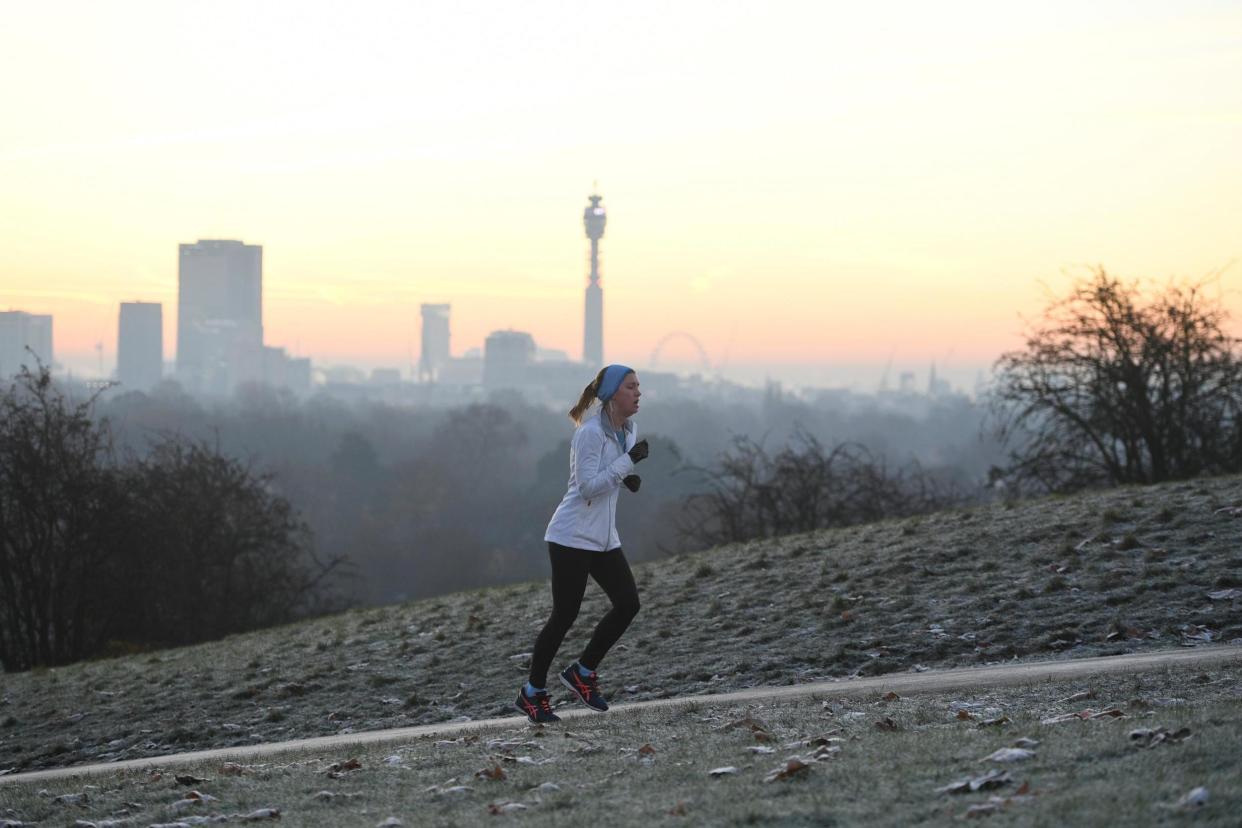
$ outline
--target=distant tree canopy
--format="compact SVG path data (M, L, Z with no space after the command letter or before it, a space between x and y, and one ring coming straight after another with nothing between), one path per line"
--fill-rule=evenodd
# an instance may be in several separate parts
M337 564L314 558L305 526L285 499L271 491L268 480L203 445L162 437L145 459L118 463L106 423L91 418L92 401L72 402L53 383L46 367L24 372L0 397L0 663L6 671L66 663L100 653L113 641L133 646L186 643L289 620L323 598L323 579Z
M991 400L996 434L1009 448L1009 468L997 472L1023 490L1068 491L1096 485L1141 484L1242 470L1242 369L1236 340L1223 330L1228 315L1219 303L1205 296L1202 284L1174 284L1149 297L1099 268L1074 285L1067 296L1053 301L1027 336L1025 348L1004 354L997 362L998 380Z

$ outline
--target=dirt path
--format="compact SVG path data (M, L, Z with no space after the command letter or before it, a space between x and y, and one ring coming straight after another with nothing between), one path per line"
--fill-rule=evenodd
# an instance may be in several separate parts
M895 691L901 695L958 690L976 690L991 687L1080 678L1098 674L1135 672L1163 668L1189 669L1242 660L1242 646L1217 646L1126 655L893 674L876 677L775 687L762 687L722 694L688 696L616 705L615 713L693 703L699 706L768 700L784 700L800 697L841 698ZM428 736L445 737L467 731L523 725L526 719L516 716L363 732L256 745L206 750L115 762L0 776L0 784L95 776L121 771L156 767L163 768L203 761L248 761L294 751L338 750L353 745L404 742ZM582 709L557 711L566 720L593 714Z

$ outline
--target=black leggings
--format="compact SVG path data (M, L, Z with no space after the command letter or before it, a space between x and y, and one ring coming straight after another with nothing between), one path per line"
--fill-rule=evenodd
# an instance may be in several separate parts
M639 610L640 605L636 586L630 568L621 548L601 552L571 548L549 542L549 553L552 569L553 610L551 616L537 637L532 658L529 681L536 688L546 687L547 672L564 638L577 617L585 590L588 576L593 577L611 600L613 606L598 623L589 643L578 660L581 665L594 671L608 651L623 634Z

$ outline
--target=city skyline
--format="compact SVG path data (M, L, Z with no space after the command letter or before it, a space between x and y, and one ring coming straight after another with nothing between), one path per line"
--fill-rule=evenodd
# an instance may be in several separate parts
M1242 306L1237 289L1242 139L1242 12L1233 4L1205 0L1174 6L1156 3L1042 4L1036 9L967 2L870 10L838 4L686 4L609 9L536 3L524 8L368 3L345 19L317 7L223 5L204 16L172 4L134 2L113 10L81 4L71 28L47 8L22 7L0 39L1 69L42 68L8 94L17 113L1 132L0 306L56 317L56 360L93 374L100 341L111 365L118 303L134 299L176 306L176 244L202 238L241 239L264 247L265 337L320 362L408 368L418 358L420 305L452 303L455 351L481 347L491 330L530 330L541 347L581 353L583 276L589 254L576 207L594 179L608 200L606 357L642 368L660 340L676 331L691 333L724 372L832 378L905 367L945 366L957 384L1021 341L1022 321L1091 264L1153 283L1225 272L1215 286L1237 323ZM664 354L663 366L697 364L696 350L677 339ZM164 353L175 353L176 323L168 313Z

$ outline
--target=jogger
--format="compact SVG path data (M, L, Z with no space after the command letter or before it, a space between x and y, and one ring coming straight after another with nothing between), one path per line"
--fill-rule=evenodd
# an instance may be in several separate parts
M548 670L560 646L577 617L588 579L593 577L612 601L612 608L601 618L580 657L559 674L560 680L576 699L598 713L608 710L607 702L598 690L597 667L640 610L637 589L616 530L615 515L620 488L638 492L641 481L633 472L635 464L648 457L648 442L637 440L632 417L638 412L640 392L636 373L623 365L609 365L585 389L568 416L578 425L571 442L569 485L545 532L552 569L553 612L536 639L529 679L520 692L514 705L534 723L557 722L546 687ZM603 404L597 416L585 416L597 399Z

